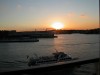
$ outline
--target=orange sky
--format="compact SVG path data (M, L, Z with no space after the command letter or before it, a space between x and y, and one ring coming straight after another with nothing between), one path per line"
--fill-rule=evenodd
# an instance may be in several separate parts
M31 31L36 29L37 30L45 30L47 28L52 28L52 24L55 22L60 22L64 24L64 28L62 29L89 29L98 28L99 26L99 0L8 0L0 0L0 30L9 30L26 31Z

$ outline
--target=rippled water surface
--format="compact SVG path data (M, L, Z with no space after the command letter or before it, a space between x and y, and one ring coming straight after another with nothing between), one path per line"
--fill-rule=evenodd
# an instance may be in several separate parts
M2 71L14 69L28 68L27 63L27 55L31 56L35 56L33 55L36 54L39 56L45 56L50 55L54 52L56 51L54 50L62 51L72 56L73 57L79 57L81 59L87 58L91 58L98 57L99 55L99 35L94 35L78 34L68 34L64 35L58 35L57 34L58 38L51 38L39 39L39 42L32 42L24 43L26 42L22 43L23 42L19 43L0 43L0 71Z

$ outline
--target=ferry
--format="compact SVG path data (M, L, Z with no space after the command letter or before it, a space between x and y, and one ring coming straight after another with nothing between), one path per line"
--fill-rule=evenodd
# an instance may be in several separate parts
M44 56L38 57L35 53L36 58L32 57L30 59L28 55L27 58L29 59L28 63L28 67L29 66L39 65L42 64L55 63L65 61L76 59L78 58L73 58L69 55L64 53L65 52L60 52L56 51L58 52L52 53L52 56Z

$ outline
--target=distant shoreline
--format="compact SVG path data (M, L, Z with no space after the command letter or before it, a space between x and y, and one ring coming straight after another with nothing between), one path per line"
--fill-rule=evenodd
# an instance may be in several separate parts
M54 33L57 34L72 34L76 33L83 34L100 34L100 28L95 28L97 29L84 30L55 30Z
M10 30L12 31L4 30L0 30L0 41L1 39L0 43L2 40L6 40L6 38L9 42L9 40L13 42L14 39L16 43L16 41L20 41L24 42L25 41L26 42L31 41L35 41L31 39L44 38L54 38L58 37L54 35L57 34L100 34L100 28L95 28L97 29L83 30L56 30L42 31L32 31L20 32L16 32L16 30Z

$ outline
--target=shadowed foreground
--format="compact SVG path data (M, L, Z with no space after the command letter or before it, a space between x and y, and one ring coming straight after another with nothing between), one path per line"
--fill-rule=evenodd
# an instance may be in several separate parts
M0 75L6 74L6 75L10 74L11 75L99 75L99 65L98 61L99 63L99 58L93 58L95 59L83 60L79 60L75 61L77 60L71 62L65 63L63 63L63 62L51 65L52 64L45 66L46 65L42 66L41 66L33 68L21 70L13 71L5 72L1 72Z

